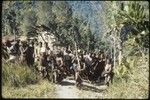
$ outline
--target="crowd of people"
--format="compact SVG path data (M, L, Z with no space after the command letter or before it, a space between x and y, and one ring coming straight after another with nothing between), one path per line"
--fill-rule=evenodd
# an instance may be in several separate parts
M109 84L109 82L112 82L113 72L113 67L111 59L108 56L105 52L101 51L97 52L99 53L95 53L84 51L71 50L71 48L67 47L54 47L56 46L50 47L48 46L48 42L38 42L37 40L21 41L19 39L14 41L10 41L8 40L2 44L3 53L3 57L5 58L7 63L10 62L17 61L22 64L26 64L26 65L31 68L35 65L37 66L35 67L39 73L43 78L50 77L55 83L58 82L58 83L68 76L73 76L76 81L76 86L80 86L83 80L87 80L91 82L95 82L100 81L104 79L105 84ZM53 72L50 75L49 72Z

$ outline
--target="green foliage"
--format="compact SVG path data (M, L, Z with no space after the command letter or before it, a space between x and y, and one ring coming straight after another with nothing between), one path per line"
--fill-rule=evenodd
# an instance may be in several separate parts
M58 2L44 1L35 2L31 1L24 1L26 2L21 1L18 1L14 2L4 2L3 5L3 14L2 21L6 24L3 24L3 34L10 33L8 34L13 34L13 32L14 32L19 35L23 35L32 36L36 35L35 29L33 27L36 25L44 25L50 28L50 32L54 34L62 44L67 45L74 45L74 42L77 42L77 45L82 48L86 48L86 50L94 50L96 41L95 40L95 36L92 34L91 29L87 23L84 19L80 17L80 19L78 18L73 18L71 6L65 1ZM7 16L10 16L10 19L7 19ZM16 16L12 16L12 11L13 13ZM8 32L6 30L7 28ZM7 7L10 6L9 8Z
M148 22L149 22L146 17L147 16L149 15L146 13L148 9L145 9L144 6L143 6L138 2L134 2L136 1L129 3L128 4L128 10L126 11L120 11L119 14L121 18L122 16L121 20L123 20L127 25L127 22L130 26L132 28L130 33L129 34L129 35L133 35L136 39L136 41L134 42L136 42L140 45L147 48L149 47L149 45L145 45L148 43L149 39L148 40L149 28L148 30L149 25ZM125 19L127 20L124 20Z
M24 17L22 22L23 22L20 26L20 27L22 30L25 36L26 35L31 35L36 32L34 28L32 27L36 25L37 20L35 12L30 9L31 10L27 10L29 11L24 12Z
M2 67L2 85L5 86L9 86L20 87L25 86L29 84L33 84L38 82L39 80L37 78L37 74L35 70L33 69L31 69L26 66L14 64L8 65L9 64L5 64L3 62Z
M54 95L55 88L54 85L49 83L49 81L43 80L42 81L38 83L33 85L34 84L30 85L26 86L27 87L22 87L18 88L5 86L2 87L2 97L5 98L50 98L54 97L55 93Z
M54 2L54 4L52 10L52 11L56 17L56 21L60 23L66 24L68 20L69 21L70 20L72 16L72 12L71 8L67 2L66 1L62 1L60 2Z
M49 23L55 21L55 17L52 11L52 9L53 3L50 1L43 1L45 2L41 1L39 1L34 4L36 5L34 9L35 9L37 16L38 19L37 22L38 25L44 25L48 27L49 27Z
M148 83L149 78L148 77L149 73L148 62L146 61L149 59L148 55L146 56L147 60L141 60L143 59L139 56L129 56L127 57L125 62L128 62L129 64L130 70L126 70L123 68L126 68L125 65L117 66L118 67L114 69L120 69L117 71L121 71L118 73L120 74L116 73L115 76L113 85L110 86L105 93L107 95L104 97L108 98L106 97L117 98L130 98L128 99L137 98L146 98L144 99L148 98L148 88L149 90L148 86L149 82ZM129 72L128 74L128 78L122 77L125 75L124 72Z

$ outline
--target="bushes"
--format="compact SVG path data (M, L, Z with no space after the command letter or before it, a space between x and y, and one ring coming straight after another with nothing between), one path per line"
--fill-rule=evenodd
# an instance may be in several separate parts
M116 70L118 70L118 73L115 73L114 82L114 84L110 86L107 90L106 95L106 97L117 98L144 98L144 99L148 98L148 88L149 90L148 86L149 82L148 84L149 72L148 61L149 58L145 55L147 59L147 60L144 60L142 57L138 56L131 56L133 57L129 56L126 60L128 62L130 69L126 69L124 72L128 72L128 74L124 74L123 71L123 68L120 67L125 67L124 63L122 66L117 66Z
M45 80L39 80L41 79L37 77L39 76L35 69L36 68L29 68L29 67L18 64L15 64L11 63L7 64L3 61L2 66L2 97L5 98L29 98L46 97L53 96L54 88L53 84L49 84L49 81Z
M49 81L45 80L41 80L43 81L36 83L38 84L30 85L25 86L27 87L22 87L18 88L5 86L2 87L2 97L5 98L50 98L54 97L55 93L54 95L55 88L53 84L49 84Z
M31 69L26 66L24 66L19 64L15 64L11 63L12 64L7 64L3 63L2 66L2 85L7 86L16 86L14 87L26 86L28 84L33 84L37 82L38 82L37 74L35 70L36 69Z

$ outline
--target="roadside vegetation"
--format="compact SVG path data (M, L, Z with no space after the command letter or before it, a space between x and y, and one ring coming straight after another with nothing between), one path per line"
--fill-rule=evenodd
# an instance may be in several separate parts
M148 98L149 84L149 3L146 1L92 1L82 2L72 1L72 7L69 2L63 1L58 2L46 1L7 1L3 1L2 12L2 36L17 34L15 35L35 36L38 34L33 27L39 25L43 25L47 27L49 32L55 35L58 41L64 45L74 46L75 41L81 50L85 50L93 52L98 52L99 50L106 51L113 60L114 70L115 75L113 84L111 84L107 90L101 92L104 94L102 98L140 98L144 99ZM6 98L9 97L40 97L44 96L44 93L49 91L53 92L55 89L52 84L49 84L48 81L41 81L33 67L33 69L17 64L7 64L2 60L2 96ZM85 5L92 9L94 9L92 18L101 23L96 26L99 28L92 28L91 20L90 17L83 17L80 11L84 9ZM79 3L81 3L82 7L78 7L78 11L71 8ZM77 16L73 13L76 11ZM92 31L98 29L98 31Z

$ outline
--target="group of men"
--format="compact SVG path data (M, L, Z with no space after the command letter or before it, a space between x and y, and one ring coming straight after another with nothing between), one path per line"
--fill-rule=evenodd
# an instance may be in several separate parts
M112 66L113 66L110 58L103 52L94 53L90 52L82 51L79 52L75 50L71 50L70 48L66 47L59 48L55 47L52 47L54 48L48 46L48 42L38 42L37 40L27 41L19 41L21 40L10 41L8 40L2 44L3 53L5 59L7 59L7 62L17 61L16 58L22 64L27 64L27 66L31 67L36 64L37 67L36 67L38 71L43 78L47 77L49 74L49 69L52 70L56 70L54 76L55 76L54 80L59 82L60 81L67 76L69 76L73 75L75 80L76 80L76 86L81 85L83 79L86 79L92 82L100 81L102 78L103 76L105 79L105 83L108 84L112 78L113 73L112 70ZM8 56L4 55L4 54L8 54Z

